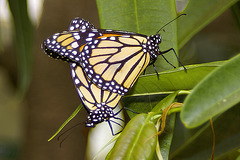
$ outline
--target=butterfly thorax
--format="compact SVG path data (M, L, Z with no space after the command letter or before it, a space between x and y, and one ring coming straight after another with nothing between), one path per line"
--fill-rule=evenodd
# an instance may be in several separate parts
M99 107L95 110L90 110L89 114L87 118L86 125L86 127L95 127L95 125L104 121L108 121L110 119L108 118L114 117L114 114L112 108L105 106L101 106L103 107Z
M161 36L158 34L154 35L152 35L147 37L147 39L146 46L143 45L143 48L146 48L146 50L150 55L151 59L150 62L151 60L150 64L155 62L158 56L160 51L159 49L159 45L161 42Z

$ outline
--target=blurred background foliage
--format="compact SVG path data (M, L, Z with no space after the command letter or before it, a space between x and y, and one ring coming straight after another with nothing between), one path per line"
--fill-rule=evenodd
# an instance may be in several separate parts
M80 102L71 79L69 69L67 63L59 63L47 57L41 50L40 45L45 38L53 34L67 29L70 22L74 17L82 17L88 20L99 29L99 23L97 9L95 1L73 0L50 0L46 1L28 0L0 0L0 128L0 159L6 160L21 159L37 160L60 159L83 159L85 155L85 148L88 129L82 125L74 129L61 148L59 146L59 141L46 142L47 140L68 117L73 112ZM184 65L209 62L228 59L240 52L240 34L239 29L240 25L239 2L218 17L206 27L193 37L180 51L180 59ZM189 130L184 133L182 124L177 120L174 138L172 158L180 152L191 154L189 150L192 152L201 148L204 153L204 148L207 142L211 145L210 139L211 133L194 130ZM239 108L237 105L222 116L216 125L218 129L217 133L222 133L218 140L225 146L230 145L229 142L238 143L233 139L220 141L226 136L230 137L229 134L238 133L240 129L230 125L232 121L239 122ZM191 148L185 147L180 151L176 149L181 145L183 141L191 136L197 134L201 134L206 140L196 145L193 141L189 142ZM74 124L84 121L86 117L86 113L82 112L69 124ZM184 1L178 0L177 5L178 9L184 8ZM238 155L237 150L234 150L232 155ZM233 159L232 157L226 156L222 159ZM192 159L197 158L187 155ZM221 152L221 148L219 150L215 152Z

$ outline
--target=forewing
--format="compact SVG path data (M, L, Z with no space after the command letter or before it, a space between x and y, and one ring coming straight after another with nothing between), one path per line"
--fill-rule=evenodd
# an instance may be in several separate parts
M146 37L138 35L117 34L111 33L103 33L101 37L100 35L97 39L93 40L80 48L80 53L79 57L82 65L86 74L91 81L96 84L99 88L123 95L128 92L128 90L135 82L138 77L148 65L150 60L150 55L144 49L142 44L146 43Z
M42 47L45 53L49 55L49 56L53 58L58 59L65 61L70 62L80 63L79 55L79 51L81 47L83 47L87 43L93 39L98 37L99 35L98 33L94 33L93 35L92 29L90 34L88 30L80 30L78 31L66 31L62 33L57 33L52 36L48 38L43 42Z
M81 18L75 18L71 23L69 27L69 31L65 31L61 33L57 33L48 38L43 42L42 47L42 48L46 54L55 59L59 59L64 61L71 62L79 63L79 59L78 56L79 48L84 45L90 40L95 37L99 37L98 30L94 28L93 24Z

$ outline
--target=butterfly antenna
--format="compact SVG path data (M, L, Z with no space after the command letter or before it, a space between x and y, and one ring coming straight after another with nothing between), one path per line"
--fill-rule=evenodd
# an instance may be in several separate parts
M174 21L180 17L184 15L187 15L185 14L181 14L175 18L167 23L156 32L157 35L165 26L166 26Z
M86 122L81 122L77 124L68 129L58 136L57 140L58 138L58 142L59 141L61 137L70 131L74 128L77 127L77 126L82 124ZM70 132L62 141L61 139L60 146L61 149L61 146L63 142L64 140L65 142L65 139L73 132Z
M71 133L70 132L67 136L62 139L59 145L60 149L62 147L62 143L69 137Z

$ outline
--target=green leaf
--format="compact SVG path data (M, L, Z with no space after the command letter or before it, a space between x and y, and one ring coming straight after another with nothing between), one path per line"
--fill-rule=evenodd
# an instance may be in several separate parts
M142 97L144 96L134 97L135 96L131 97L123 98L123 102L125 107L130 109L138 113L142 113L153 112L157 113L162 114L162 110L167 107L171 105L174 101L177 94L181 93L181 95L183 91L177 91L173 93L172 92L169 96L163 95L148 96ZM137 114L127 110L127 112L130 118L133 118ZM169 112L169 113L176 112L177 109L179 113L179 108L176 108L176 111L175 109L171 109ZM187 94L189 93L185 93L183 94Z
M210 63L200 64L186 66L187 70L187 72L184 71L182 67L180 68L170 70L162 72L159 73L159 80L156 74L148 75L142 75L138 80L135 85L129 92L125 97L130 96L142 96L146 95L163 94L171 93L171 92L179 90L190 90L197 84L208 74L213 70L225 63L223 62L214 62Z
M225 111L230 108L237 103L240 102L240 74L238 74L240 69L240 55L238 55L214 71L210 74L202 81L197 85L189 96L185 100L183 109L181 113L181 119L186 126L191 128L196 127L202 124L207 121L212 117Z
M155 152L156 143L157 143L155 134L157 133L155 126L155 125L151 119L152 119L152 115L150 114L140 114L135 117L128 123L118 139L115 144L112 150L108 156L107 158L108 160L123 159L127 160L138 159L147 159L151 160Z
M101 28L108 29L123 30L135 32L142 34L149 35L155 34L161 27L173 19L177 17L176 12L175 0L162 1L152 0L145 1L137 0L139 1L131 0L96 0L99 13ZM160 50L163 51L173 47L178 52L177 45L177 37L176 20L164 28L166 32L161 32L162 36L162 44L160 44ZM172 67L164 61L161 57L155 64L158 71L165 69L166 70ZM166 58L174 65L177 66L177 59L171 51L170 53L166 54Z
M211 22L220 15L227 9L239 0L189 0L187 7L181 12L187 14L187 16L183 17L179 20L177 24L178 26L178 40L179 48L181 48L198 32Z
M83 107L83 105L79 105L77 108L70 116L60 127L57 131L52 137L47 140L50 141L55 137L56 137L56 136L67 124L68 123L76 116L79 111L81 111L81 110Z
M166 94L172 93L179 90L190 90L202 80L205 76L218 67L226 62L211 62L213 63L208 63L197 65L193 65L187 66L187 73L181 68L179 68L159 73L159 80L156 74L149 75L145 75L141 76L133 87L129 92L129 93L122 98L125 107L129 108L139 113L145 113L150 112L153 107L166 96ZM128 112L128 116L132 117L136 115L132 112Z
M159 136L159 140L160 148L158 144L158 156L163 156L166 160L169 154L171 144L173 135L175 120L175 115L170 115L172 116L167 117L167 122L164 133ZM174 101L176 97L179 93L179 91L177 91L169 95L159 102L151 111L152 114L158 116L160 116L155 114L162 114L164 108L169 107ZM176 111L175 109L171 109L169 112L169 113L173 113L170 111L174 110ZM177 110L178 113L181 110ZM133 109L135 109L134 107ZM157 118L156 116L155 118Z
M209 121L200 128L192 129L187 129L181 124L179 119L177 117L177 121L174 136L171 155L170 159L185 159L208 159L211 155L213 144L212 139L212 132ZM240 114L240 104L236 105L219 116L213 119L213 123L214 131L216 136L215 143L215 160L226 155L238 148L240 148L240 127L239 123L240 119L239 112ZM222 158L225 160L226 158Z
M166 97L166 95L155 95L151 96L150 95L146 96L135 96L125 97L125 96L122 98L123 106L132 110L138 113L147 113L151 111L159 102L160 101ZM130 111L126 110L130 118L133 118L137 114ZM160 105L159 109L161 107Z
M33 26L28 16L27 9L27 4L26 0L18 1L12 0L8 0L10 9L12 13L14 22L15 32L16 52L16 56L18 68L18 90L19 94L23 96L27 90L30 84L31 78L32 63L33 47L34 38L33 35Z

